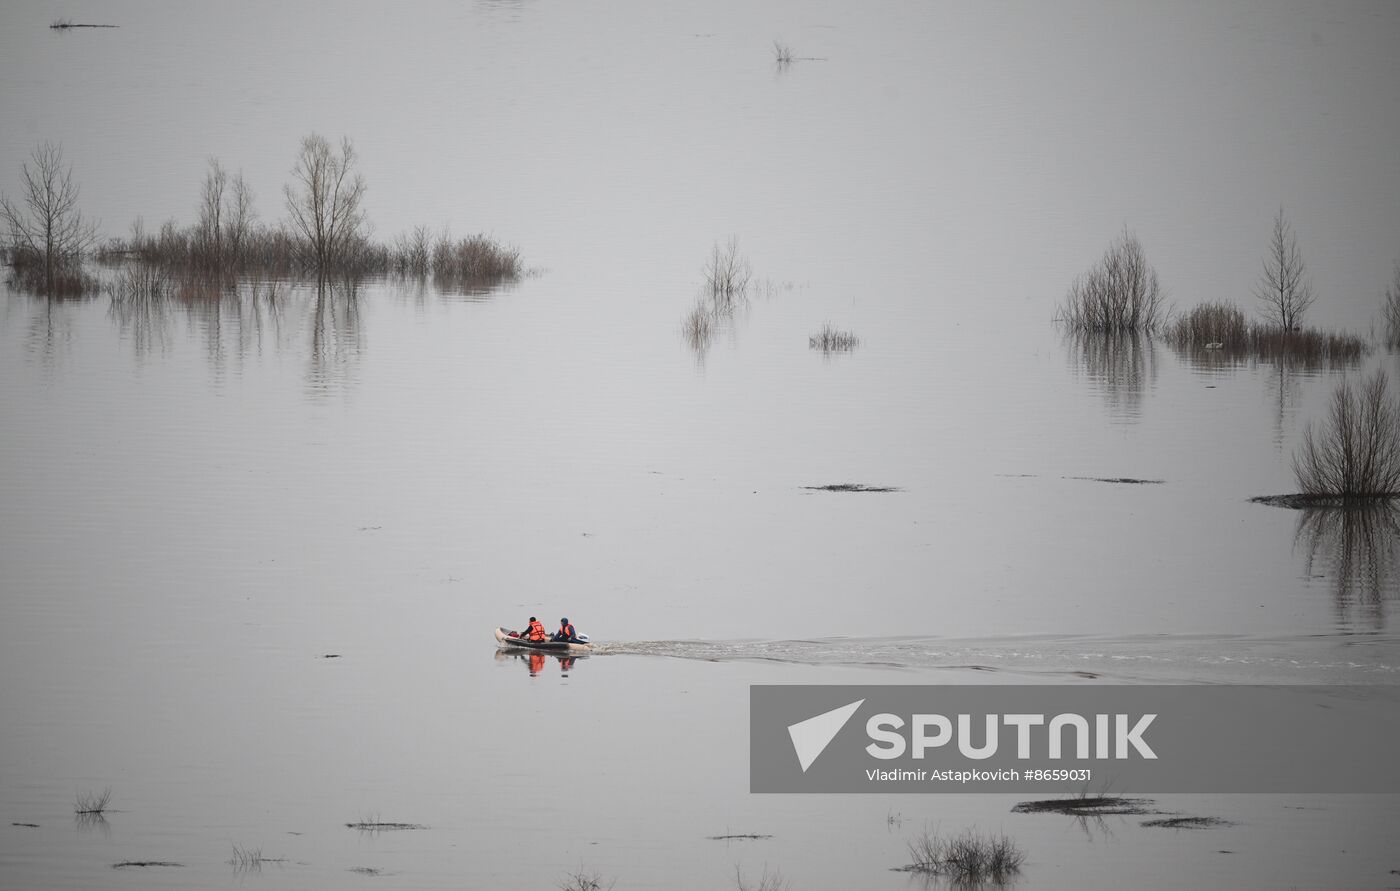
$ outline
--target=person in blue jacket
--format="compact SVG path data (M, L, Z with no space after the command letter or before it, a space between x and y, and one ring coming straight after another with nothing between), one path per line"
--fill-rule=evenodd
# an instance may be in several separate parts
M569 621L567 617L560 619L561 623L560 629L552 635L551 640L555 642L561 642L574 643L578 641L575 627Z

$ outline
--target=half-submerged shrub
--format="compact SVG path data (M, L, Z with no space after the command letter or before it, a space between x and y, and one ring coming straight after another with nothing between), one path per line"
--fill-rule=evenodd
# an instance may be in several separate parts
M1310 424L1293 459L1293 470L1304 495L1345 499L1360 499L1400 495L1400 407L1389 392L1387 374L1379 369L1373 376L1356 386L1345 380L1334 393L1328 417L1319 425Z
M1248 348L1251 357L1263 360L1280 361L1295 361L1307 367L1340 367L1352 365L1367 354L1369 348L1366 341L1354 335L1338 332L1327 332L1309 328L1284 329L1276 325L1256 323L1250 326Z
M107 284L106 289L113 302L139 302L159 300L169 297L173 289L164 267L137 263L124 266L118 274Z
M478 234L453 241L443 238L433 248L431 262L433 275L438 279L466 286L485 286L517 278L521 273L521 262L518 250L500 244L486 234Z
M1127 230L1111 245L1097 264L1076 279L1069 290L1059 318L1066 324L1078 330L1115 332L1126 331L1153 332L1165 319L1165 294L1160 287L1156 271L1147 260L1143 249L1135 234Z
M836 352L848 352L854 349L860 342L859 337L852 332L837 329L829 320L818 333L809 337L809 348L818 349L825 353Z
M138 219L127 239L115 238L109 241L98 254L98 260L110 263L133 259L147 264L163 266L170 272L207 274L214 270L243 271L253 270L268 273L288 274L300 264L301 246L287 229L252 225L239 236L237 247L223 254L221 264L210 264L207 243L198 226L179 228L173 220L165 222L157 233L148 233Z
M737 237L731 237L723 248L717 242L704 268L705 289L715 305L717 312L732 307L734 303L747 297L752 278L752 272L748 259L740 253Z
M17 289L54 298L75 298L90 295L99 290L99 280L85 272L80 255L47 262L44 256L28 249L15 248L11 251L9 259L11 268L8 280L11 286Z
M681 326L682 335L697 354L702 356L711 344L718 330L719 322L713 310L705 303L699 302L683 320Z
M606 880L597 870L585 870L581 868L576 871L565 876L558 884L559 891L606 891L614 887L615 881Z
M1184 349L1203 348L1239 349L1244 347L1248 339L1249 327L1243 311L1233 304L1226 303L1203 303L1173 320L1165 329L1166 340L1173 346Z
M1018 872L1026 856L1011 838L1001 833L982 833L970 828L956 837L925 831L922 836L909 843L909 849L913 862L906 867L908 871L946 876L959 883L990 881L1001 883Z
M1299 327L1287 328L1268 322L1247 322L1244 313L1232 303L1203 303L1166 325L1163 333L1168 344L1180 351L1219 350L1231 357L1280 362L1295 362L1307 367L1340 367L1353 364L1368 353L1368 342L1354 335Z

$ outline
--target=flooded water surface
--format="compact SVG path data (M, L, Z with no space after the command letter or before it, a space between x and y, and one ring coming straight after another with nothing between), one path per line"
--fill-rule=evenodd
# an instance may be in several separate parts
M45 298L4 285L0 301L0 886L20 888L285 887L554 887L595 874L619 888L731 888L777 870L793 888L911 888L906 842L928 826L1004 829L1029 853L1018 884L1039 887L1383 887L1394 877L1395 796L1161 796L1161 811L1221 818L1215 829L1144 828L1145 818L1013 814L1006 795L760 796L748 793L748 685L785 683L1396 684L1400 679L1400 517L1393 512L1294 511L1248 501L1295 490L1293 451L1345 376L1398 366L1379 338L1381 296L1400 250L1398 10L1390 4L954 8L900 3L822 7L777 0L753 4L513 3L177 8L137 2L0 10L0 191L13 198L34 145L58 141L103 239L193 223L209 157L248 178L261 224L278 224L300 139L312 132L355 140L374 239L389 242L420 224L456 237L482 232L521 251L523 275L484 287L387 273L327 284L283 271L141 301ZM1073 335L1051 322L1068 287L1126 227L1137 233L1177 308L1231 299L1247 311L1277 209L1287 208L1319 296L1308 322L1368 339L1364 357L1330 365L1173 348L1157 337ZM567 616L599 646L576 662L496 652L492 629ZM707 260L732 241L752 276L747 292L698 335L686 322L701 300ZM74 819L77 798L111 788L105 815ZM812 345L827 323L855 341ZM118 28L50 29L55 17ZM106 283L122 265L87 264Z

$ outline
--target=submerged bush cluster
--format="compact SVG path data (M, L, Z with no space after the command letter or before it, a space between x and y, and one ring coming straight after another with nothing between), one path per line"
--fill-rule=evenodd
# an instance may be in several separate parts
M1357 386L1345 380L1334 393L1329 413L1322 423L1309 425L1293 460L1293 470L1304 495L1354 499L1400 496L1400 406L1389 391L1387 374L1379 369L1375 374Z
M1197 306L1185 314L1174 319L1165 329L1165 339L1171 344L1180 348L1218 348L1237 349L1243 347L1247 341L1249 333L1249 325L1243 312L1232 303L1208 303Z
M252 271L288 275L316 269L298 239L286 229L254 226L245 234L235 250L211 251L198 226L180 228L171 220L155 234L148 234L137 223L128 239L112 239L99 251L98 258L108 262L132 260L173 271L198 272L225 270L232 272ZM471 285L494 284L519 278L524 270L519 251L480 234L454 239L444 232L434 240L416 241L413 236L399 238L392 244L381 244L359 237L345 246L332 272L350 276L396 274L433 277L442 281Z
M95 252L98 259L109 263L135 261L181 277L253 273L286 277L303 273L350 278L373 274L432 275L443 283L469 288L489 287L522 275L520 253L483 233L453 240L445 231L434 241L423 226L389 244L372 241L361 201L367 186L357 170L357 155L349 139L342 139L338 147L314 133L302 140L291 182L283 188L286 217L274 226L258 223L253 190L240 171L230 174L217 159L211 159L200 193L195 222L183 228L171 220L149 234L139 217L127 238L111 239ZM84 219L77 206L78 188L57 144L41 144L21 168L23 193L18 201L0 195L0 220L12 285L54 297L89 293L99 288L98 279L83 272L83 259L96 243L94 223ZM124 274L114 286L121 293L153 294L148 274L143 284Z
M1145 252L1135 234L1125 230L1118 240L1111 244L1097 264L1072 283L1061 312L1061 319L1070 327L1078 330L1108 332L1151 332L1158 328L1165 316L1165 293L1160 287L1156 271L1147 260Z
M1285 328L1266 322L1248 322L1242 310L1230 303L1204 303L1171 321L1163 331L1166 342L1178 351L1219 350L1225 356L1250 358L1262 360L1296 361L1306 366L1349 365L1363 357L1368 350L1367 341L1350 334L1320 331L1310 328Z

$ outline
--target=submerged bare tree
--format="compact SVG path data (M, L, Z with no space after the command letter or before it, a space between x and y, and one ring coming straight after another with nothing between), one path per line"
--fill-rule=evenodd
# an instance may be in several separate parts
M204 265L223 268L237 265L243 258L243 251L255 217L253 209L253 192L240 171L230 181L227 173L218 160L211 157L201 194L199 218L196 228L195 255Z
M21 169L23 195L18 204L0 195L0 219L6 227L11 262L20 274L23 282L47 294L83 291L87 284L81 272L82 255L96 240L96 223L84 219L78 207L79 188L73 181L70 166L64 164L61 145L46 142L36 147Z
M414 275L426 275L431 267L432 249L432 235L427 225L418 225L407 235L398 236L395 249L395 264L399 271Z
M752 272L748 259L740 251L737 237L732 235L723 248L717 242L713 247L711 256L704 267L705 287L717 310L731 309L735 302L747 297L752 278Z
M1141 244L1134 233L1125 229L1120 238L1111 245L1097 264L1071 284L1060 318L1072 328L1084 331L1119 332L1153 332L1163 322L1166 314L1165 293L1160 287L1156 271L1147 260Z
M356 246L362 243L365 217L361 204L366 186L362 176L355 171L357 156L350 139L342 138L338 153L324 137L314 133L303 139L297 161L292 172L294 183L283 187L293 229L300 238L308 258L320 275L345 265L352 259L348 254Z
M1291 226L1281 207L1275 218L1269 248L1255 292L1261 306L1261 314L1267 321L1279 325L1286 330L1298 328L1304 314L1313 304L1316 298Z
M1357 388L1346 380L1335 390L1329 415L1319 428L1310 424L1293 459L1294 473L1305 495L1358 499L1400 495L1400 406L1388 391L1388 376L1380 369Z
M1394 268L1392 280L1384 295L1383 312L1387 330L1386 337L1389 344L1393 346L1400 346L1400 262L1397 262Z

